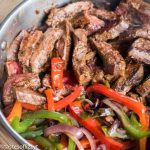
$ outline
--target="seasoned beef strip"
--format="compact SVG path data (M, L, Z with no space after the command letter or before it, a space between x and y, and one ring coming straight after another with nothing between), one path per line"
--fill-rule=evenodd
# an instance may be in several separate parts
M89 9L93 8L93 4L89 1L80 1L82 2L77 2L70 4L67 5L67 6L60 8L55 8L51 10L47 20L46 22L48 26L54 26L52 27L56 26L64 21L64 20L69 19L69 20L71 19L77 14L82 11L87 10L91 10Z
M37 73L39 73L45 69L44 67L50 58L51 58L53 49L57 40L59 40L63 33L64 32L60 29L56 28L48 28L46 32L44 34L43 40L41 42L39 46L33 54L31 58L31 62L30 62L31 64L32 72Z
M83 29L78 29L76 30L75 31L75 47L74 49L72 62L73 64L73 69L76 77L80 85L86 85L91 81L93 74L92 70L88 67L87 62L89 61L93 61L94 56L95 56L94 52L92 52L87 43L87 35L85 30ZM81 35L83 36L80 36Z
M17 60L17 56L21 41L22 41L22 39L28 36L28 32L26 30L22 30L17 37L16 37L7 50L7 60Z
M117 37L123 32L129 28L129 21L125 20L126 19L121 19L119 23L116 25L112 27L108 30L104 31L103 33L99 32L98 32L93 36L93 40L94 39L97 41L105 41L115 39Z
M67 21L65 21L65 23L64 32L62 36L58 41L56 45L56 49L58 53L59 57L61 57L64 61L65 65L64 66L65 71L67 68L69 59L71 47L71 36L70 32L71 34L70 29L71 31L70 23Z
M18 62L14 61L7 61L6 64L6 68L8 76L16 75L17 74L21 74L22 73L22 69L19 64Z
M136 91L143 97L149 96L148 95L150 92L150 78L148 79L136 88Z
M4 105L8 105L12 103L13 103L15 97L14 96L14 87L19 87L30 88L34 90L38 89L41 85L40 80L37 74L29 73L24 74L26 73L22 74L20 74L12 76L8 78L4 85L3 92L3 101Z
M19 87L20 88L15 88L16 99L21 102L26 103L32 104L35 105L41 105L45 103L46 102L46 98L40 94L30 89Z
M134 60L147 64L150 64L150 41L142 38L140 38L136 40L132 45L130 50L128 54L128 56Z
M121 93L125 94L130 91L130 90L141 82L143 78L144 74L144 68L142 64L133 63L129 63L127 66L126 70L125 75L121 77L118 79L113 87L113 88L119 92L123 92Z
M42 39L43 35L42 31L35 30L37 31L32 31L27 37L23 38L22 42L21 42L19 51L18 56L19 61L22 66L23 70L23 72L26 72L27 69L27 71L31 70L30 65L30 60L32 55L37 48L39 44Z
M144 38L150 40L150 26L146 26L148 27L138 28L131 28L128 30L124 32L120 35L118 40L121 41L128 41L138 38Z
M103 62L103 67L105 74L110 74L115 76L116 77L123 76L125 72L126 63L125 62L123 58L119 53L118 51L114 49L111 45L105 42L99 42L92 40L91 39L91 43L94 49L97 50L97 51Z
M90 12L88 11L83 11L79 13L78 12L77 16L76 16L72 19L69 21L71 22L73 27L76 28L82 28L86 30L88 34L88 35L92 35L94 33L98 31L103 27L104 27L105 23L103 20L99 19L95 16L90 14Z
M92 15L93 15L101 19L111 21L117 20L117 14L116 13L112 11L108 11L103 9L99 9L93 8L93 10L92 8L90 12L91 14Z

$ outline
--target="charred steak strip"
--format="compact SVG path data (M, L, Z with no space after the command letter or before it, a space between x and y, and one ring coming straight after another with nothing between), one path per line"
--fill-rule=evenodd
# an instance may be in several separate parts
M150 64L150 41L142 38L140 38L136 40L132 45L130 50L128 54L128 56L134 60L147 64Z
M64 21L64 20L73 18L76 14L82 11L87 10L91 10L89 9L93 8L93 4L91 2L87 1L81 2L83 1L79 2L78 2L70 4L62 8L58 8L58 9L55 8L51 10L49 15L47 21L46 20L47 25L52 26L56 26Z
M38 30L36 31L32 31L27 37L23 38L22 43L21 41L20 49L18 55L19 62L20 62L25 73L26 70L30 70L30 59L32 55L37 48L43 36L43 35L42 31L38 31Z
M136 90L142 97L144 97L148 96L148 95L150 92L150 79L147 79L147 80L137 87Z
M118 79L113 87L113 88L119 92L123 92L121 93L125 94L130 91L130 90L141 82L143 78L144 74L144 68L142 64L133 63L129 63L127 66L126 73L125 71L125 76L123 76Z
M93 73L91 69L88 67L87 62L88 61L94 61L91 59L93 59L95 54L91 50L88 46L87 41L86 31L82 29L77 29L75 32L75 46L73 54L73 59L72 61L73 65L73 69L76 77L80 85L85 85L89 83L91 81ZM81 35L83 36L80 36Z
M24 37L28 36L28 32L26 30L22 30L19 34L14 40L11 44L9 48L7 50L7 60L17 60L17 55L20 45L21 42L23 38L26 38Z
M98 41L105 41L109 40L114 39L117 37L123 32L129 28L129 22L127 20L123 19L119 22L119 23L111 28L107 31L105 31L102 33L99 32L94 35L93 38Z
M50 58L51 58L53 49L55 45L55 42L60 39L61 35L62 37L63 31L61 29L55 28L48 28L46 32L44 34L43 40L41 42L39 46L33 54L31 58L31 64L32 72L37 73L39 73L44 70L44 67Z
M102 9L98 9L94 8L90 11L91 15L93 15L101 19L105 20L114 21L112 20L117 20L117 16L115 12L109 11Z
M91 41L91 45L92 43L94 50L95 48L103 61L103 65L105 73L108 74L114 75L115 77L122 76L123 76L125 72L125 68L126 66L125 62L123 58L119 53L118 51L114 49L111 45L105 42L99 42L92 40Z
M16 97L18 101L25 103L27 103L35 105L41 105L45 103L46 102L46 98L40 94L30 89L24 88L15 88Z
M4 85L3 92L3 101L4 105L8 105L12 103L13 103L15 97L14 94L14 87L21 87L30 88L34 90L38 89L41 85L40 80L37 74L29 73L25 74L20 74L12 76L9 78L7 80Z

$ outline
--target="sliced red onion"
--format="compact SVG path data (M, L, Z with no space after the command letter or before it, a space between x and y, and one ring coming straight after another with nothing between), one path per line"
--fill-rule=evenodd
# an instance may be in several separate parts
M81 128L81 130L85 135L89 142L91 147L91 150L96 150L96 145L92 135L89 131L84 128Z
M76 144L79 150L84 150L84 149L79 140L74 136L70 134L67 134L69 138L71 138Z
M73 126L72 126L61 124L57 124L59 125L56 125L49 127L44 130L44 134L45 136L49 136L51 134L60 133L64 133L72 135L78 139L81 139L83 136L83 134L81 130L79 130L81 129Z
M107 150L106 147L106 145L104 144L100 144L97 148L97 150Z

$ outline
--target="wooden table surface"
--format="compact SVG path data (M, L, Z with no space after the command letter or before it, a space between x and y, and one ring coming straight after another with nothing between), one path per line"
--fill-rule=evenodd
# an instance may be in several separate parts
M18 150L18 148L13 148L13 146L20 146L17 144L19 144L5 129L0 123L0 150L16 150L16 149ZM14 9L14 7L22 1L23 0L0 0L0 22L2 22L2 21L7 15L10 11Z

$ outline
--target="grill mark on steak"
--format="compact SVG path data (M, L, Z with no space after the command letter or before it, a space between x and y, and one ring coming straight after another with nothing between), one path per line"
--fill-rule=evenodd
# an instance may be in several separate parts
M28 32L26 30L22 30L19 34L13 41L7 50L7 60L17 60L17 56L21 41L22 41L22 39L28 36Z
M150 41L142 38L140 38L136 40L132 45L130 50L128 54L128 56L134 60L147 64L150 64Z
M63 33L64 32L60 29L56 28L48 28L46 32L44 34L43 40L41 42L39 46L33 54L31 58L31 64L32 72L37 73L39 73L45 69L44 67L47 63L48 61L52 56L52 52L56 41L59 40Z
M54 26L52 27L56 26L64 21L64 20L69 19L69 20L71 19L77 14L82 11L87 10L91 10L89 9L93 8L93 4L89 1L83 1L85 2L80 1L82 2L77 2L70 4L67 5L67 6L60 8L55 9L57 8L55 8L51 10L49 16L48 14L48 18L46 22L48 26Z

